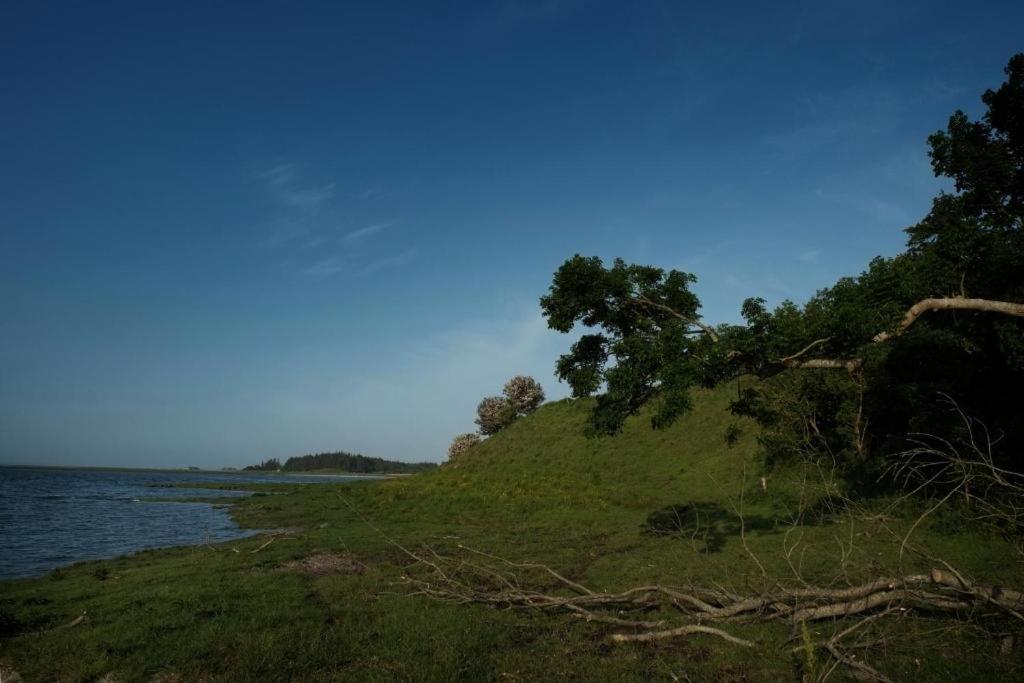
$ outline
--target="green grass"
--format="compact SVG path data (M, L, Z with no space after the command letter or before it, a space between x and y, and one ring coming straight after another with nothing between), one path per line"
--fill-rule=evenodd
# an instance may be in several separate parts
M805 635L782 624L741 626L735 632L761 644L755 651L741 650L705 636L646 645L610 645L607 635L616 629L551 614L543 615L447 604L409 594L400 578L414 569L395 544L452 553L461 544L514 559L544 562L598 590L624 589L640 583L723 584L738 591L757 590L767 579L794 582L794 565L809 582L841 582L930 567L914 553L897 558L898 537L908 529L915 511L812 517L795 527L790 522L817 489L802 484L805 473L795 468L769 473L764 491L754 427L727 414L735 385L699 394L695 410L666 431L652 432L644 415L630 420L619 436L591 440L582 435L589 402L555 401L479 446L458 464L412 477L341 484L268 484L257 488L270 494L234 501L233 515L246 527L288 530L268 544L266 535L213 546L143 552L131 557L79 564L42 579L0 584L0 660L30 680L91 680L112 672L124 680L144 680L163 675L188 680L530 680L564 678L579 680L790 680L827 663L818 655L788 654L793 646L831 634L832 624L810 624ZM866 658L895 679L944 680L1019 678L1024 668L1020 653L999 655L997 641L965 624L912 615L887 629L888 640ZM913 539L975 579L1007 585L1024 585L1019 553L999 535L965 525L955 513L943 513L921 524ZM649 516L672 506L697 503L713 521L698 538L651 534L645 528ZM282 569L282 564L322 551L351 553L368 567L365 573L316 577ZM723 436L732 422L742 427L741 439L729 446ZM87 622L62 628L84 612Z

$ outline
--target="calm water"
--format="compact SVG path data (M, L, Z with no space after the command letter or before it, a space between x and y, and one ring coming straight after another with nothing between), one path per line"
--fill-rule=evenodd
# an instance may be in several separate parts
M247 494L243 492L185 488L165 488L170 484L208 482L320 482L352 479L348 477L258 474L239 475L195 472L72 470L0 467L0 579L41 575L56 567L83 560L107 558L144 549L229 540L255 533L240 528L233 522L226 508L204 503L149 502L154 499L195 496L231 498Z

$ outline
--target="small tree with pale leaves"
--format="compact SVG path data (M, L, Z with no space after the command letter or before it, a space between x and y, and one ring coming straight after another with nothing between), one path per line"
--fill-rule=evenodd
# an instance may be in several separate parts
M530 414L540 406L545 399L544 391L540 383L530 376L514 376L504 386L504 395L517 416Z
M475 433L465 433L456 436L453 440L448 450L449 460L455 460L467 452L474 446L480 443L481 439L479 435Z
M484 398L479 404L477 410L477 418L475 422L479 427L480 433L484 435L493 435L508 425L517 417L517 412L511 402L503 397L494 396Z

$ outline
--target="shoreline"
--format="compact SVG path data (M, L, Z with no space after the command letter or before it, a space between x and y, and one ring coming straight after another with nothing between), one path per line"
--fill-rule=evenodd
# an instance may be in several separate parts
M0 469L79 471L116 472L145 472L204 475L272 476L312 476L323 477L380 478L403 477L412 476L418 473L351 473L320 470L302 471L275 471L204 469L97 466L49 465L17 464L0 464Z
M139 484L147 488L189 489L234 492L241 495L201 496L136 497L132 502L148 505L165 503L197 505L226 517L233 527L229 536L176 539L166 544L138 546L92 556L81 556L25 573L3 574L0 578L0 586L14 582L46 579L51 574L61 575L82 564L127 561L142 552L184 550L235 542L273 532L276 527L247 523L236 514L238 504L254 496L269 495L265 487L284 486L291 488L334 483L338 484L389 479L382 475L318 473L238 472L157 469L153 468L128 468L0 465L0 471L30 471L35 470L58 473L84 472L116 474L120 473L176 475L191 475L206 477L227 474L247 475L236 478L225 477L220 480L191 481L176 477L177 481L160 484Z

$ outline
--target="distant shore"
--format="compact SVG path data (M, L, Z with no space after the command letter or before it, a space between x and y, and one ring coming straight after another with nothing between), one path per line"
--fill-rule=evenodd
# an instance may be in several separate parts
M145 472L206 474L253 476L267 475L284 476L304 476L374 478L408 477L413 473L357 473L334 470L289 471L275 470L213 469L127 467L105 466L49 465L19 464L0 464L1 469L39 469L73 471Z

